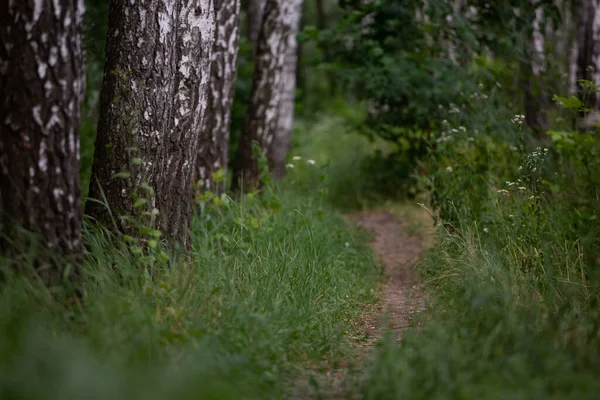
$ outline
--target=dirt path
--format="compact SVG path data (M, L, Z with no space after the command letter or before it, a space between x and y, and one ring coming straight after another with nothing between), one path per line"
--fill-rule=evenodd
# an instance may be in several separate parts
M412 233L408 226L408 221L397 217L388 210L358 211L348 216L349 220L369 231L373 236L371 246L375 254L385 267L386 279L381 289L380 302L360 323L360 331L367 336L366 340L357 345L356 356L352 359L338 365L331 365L325 362L321 371L298 388L293 398L298 399L357 399L361 396L356 391L359 387L365 368L373 354L373 347L385 332L392 331L396 340L400 342L404 328L412 326L412 315L424 309L425 299L422 287L416 279L414 268L424 247L424 239L422 235Z

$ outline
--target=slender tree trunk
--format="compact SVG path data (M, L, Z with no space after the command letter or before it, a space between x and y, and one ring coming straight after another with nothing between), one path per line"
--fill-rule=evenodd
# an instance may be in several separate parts
M568 86L568 94L571 96L577 95L577 82L579 50L578 41L578 7L580 7L580 0L572 0L572 3L567 3L564 8L565 12L565 42L568 47L566 52L567 54Z
M543 75L546 70L545 39L543 34L544 12L543 8L538 6L535 9L530 46L528 50L529 60L529 67L527 87L525 93L525 118L529 127L533 129L537 136L541 138L548 128L548 121L546 111L549 105L543 82ZM533 4L536 6L539 0L533 0Z
M228 152L231 111L233 100L238 48L240 0L215 0L215 17L216 21L215 38L211 60L211 75L207 100L207 110L203 125L197 164L197 178L203 180L203 190L210 190L219 193L224 192L226 185L225 179L216 185L212 174L220 170L225 172L228 164Z
M446 17L448 23L451 24L455 18L460 17L466 4L466 0L454 0L452 4L452 11L454 12ZM456 44L451 39L448 44L448 57L453 64L459 65L459 58L457 54Z
M259 38L263 21L263 17L265 5L267 0L248 0L248 7L247 11L248 23L248 37L252 45L253 54L255 57L257 51L258 43Z
M327 18L324 5L324 0L316 0L317 20L317 27L321 32L327 28ZM332 71L328 70L327 73L327 78L329 85L330 95L333 96L337 93L337 88L335 76ZM330 64L332 60L330 52L326 45L322 50L325 63Z
M17 245L28 238L20 234L20 227L40 235L40 252L36 263L44 280L49 284L59 283L64 273L65 259L48 268L49 256L44 250L71 259L70 280L75 281L82 251L81 232L81 213L78 163L79 157L79 137L78 133L84 89L84 76L81 38L83 3L70 0L44 1L21 0L1 2L0 8L0 249L18 252Z
M287 47L282 74L281 91L281 96L278 113L278 122L275 134L275 138L272 144L272 156L269 160L269 167L275 178L282 178L285 174L285 160L290 148L291 140L291 134L294 118L295 99L297 79L298 55L298 45L297 36L299 28L302 10L302 1L297 1L295 8L290 9L291 14L289 24L289 31L287 35Z
M281 163L280 152L287 144L280 143L288 138L289 132L279 132L282 126L289 124L290 113L293 113L293 102L289 110L291 84L283 83L291 69L286 62L289 58L289 48L294 45L300 15L302 0L267 0L264 12L263 24L258 43L251 99L238 154L233 173L233 189L239 188L240 180L243 176L244 190L252 190L260 185L260 170L258 160L258 156L254 150L253 142L257 143L265 155L272 170L280 168L276 163ZM282 106L285 112L282 117ZM288 106L283 106L284 101ZM291 63L295 67L295 61Z
M110 5L105 74L90 194L90 198L105 200L110 209L94 201L88 201L86 211L102 223L110 225L113 220L121 230L128 231L133 228L123 216L136 217L148 216L144 223L160 228L170 239L178 239L184 246L188 245L189 226L192 208L193 181L207 99L211 54L214 41L214 8L211 0L148 0L144 4L120 0L112 0ZM158 219L151 210L159 210Z
M576 75L578 80L585 79L600 87L600 0L580 0L578 6L578 23L579 29L577 59L577 73ZM587 108L595 110L600 110L600 93L580 93L585 99Z

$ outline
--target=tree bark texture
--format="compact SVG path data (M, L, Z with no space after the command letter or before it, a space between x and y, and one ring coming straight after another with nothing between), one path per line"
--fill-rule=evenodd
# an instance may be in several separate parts
M536 6L534 15L530 45L528 50L529 60L529 69L527 86L525 92L525 118L528 125L536 134L541 137L549 127L546 112L549 106L546 92L543 81L543 76L546 70L545 39L543 32L544 18L544 11L542 7L537 6L538 0L533 0L532 3Z
M206 115L203 121L197 165L197 179L203 180L203 190L210 190L221 194L226 188L226 182L215 184L211 174L219 170L226 170L228 163L228 151L231 111L233 100L238 48L240 0L214 0L216 25L214 42L211 59L211 76L208 90Z
M141 211L148 212L158 208L159 216L147 222L153 226L158 226L169 239L179 240L183 246L188 246L189 226L192 209L193 185L203 119L205 113L210 73L210 60L214 39L214 8L211 0L112 0L110 4L105 73L100 106L100 117L89 198L106 201L109 208L94 201L88 201L85 211L105 225L109 225L114 221L119 229L126 231L132 229L120 216L139 216ZM136 198L149 202L142 206Z
M291 140L291 131L293 126L298 62L298 44L297 37L299 29L302 10L302 1L298 1L295 9L292 10L293 15L290 19L290 31L287 35L287 46L282 74L281 93L281 98L279 103L278 118L278 122L275 134L275 138L272 144L272 156L270 159L269 167L275 178L282 178L285 174L285 159L289 151Z
M288 78L290 70L294 71L291 77L295 76L295 46L294 48L292 62L287 63L291 52L290 47L294 46L300 17L302 0L267 0L264 12L263 24L258 43L253 80L253 87L247 116L233 173L233 189L239 188L240 181L243 177L244 190L252 190L260 185L260 170L257 156L253 151L252 142L257 142L267 159L271 170L275 171L284 166L275 165L281 162L281 153L287 146L289 131L283 131L293 116L293 97L290 93L291 88L295 88L295 83L283 82Z
M41 252L36 263L42 269L41 276L47 283L58 283L63 273L62 268L48 268L45 250L71 259L75 267L82 252L80 191L78 163L79 159L79 124L84 91L84 73L81 40L82 19L84 10L83 1L69 0L10 0L1 2L0 10L0 248L5 251L25 238L18 235L20 226L39 235ZM70 268L69 278L74 281L77 274L77 268Z
M579 30L578 39L577 62L577 71L576 75L578 80L584 79L593 83L598 86L600 85L600 0L578 0L578 24ZM600 110L600 93L592 93L585 95L586 106L591 109Z
M258 43L259 38L262 26L265 5L267 0L248 0L247 16L248 22L248 37L252 46L253 55L255 56L257 51Z

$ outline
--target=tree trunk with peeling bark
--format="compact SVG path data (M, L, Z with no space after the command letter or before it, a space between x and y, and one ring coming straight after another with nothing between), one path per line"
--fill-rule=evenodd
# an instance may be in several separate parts
M263 22L256 52L252 94L233 174L233 188L238 189L243 178L244 190L251 190L260 186L260 171L257 154L253 151L253 142L257 143L266 157L271 171L277 172L284 168L282 155L287 151L293 111L293 91L295 91L295 76L296 38L301 12L302 0L267 0L264 11ZM286 81L291 76L292 83Z
M171 240L178 240L184 247L188 246L189 227L192 210L193 181L207 99L211 55L214 39L214 9L212 0L161 0L133 1L112 0L110 4L105 73L100 106L100 117L89 198L105 201L108 208L96 201L88 201L85 211L105 225L115 224L123 231L133 230L126 217L147 218L142 223L158 228Z
M226 189L226 181L216 184L212 174L220 170L226 171L228 160L230 121L234 90L238 47L240 0L214 0L216 26L214 42L211 59L211 77L208 89L207 110L202 127L202 131L196 171L198 179L203 181L202 190L208 190L221 193Z
M544 9L538 5L539 0L531 0L535 8L530 44L528 50L528 56L529 62L527 76L527 84L525 92L525 120L529 127L535 132L538 137L541 137L549 127L546 112L549 106L549 103L543 81L543 75L546 70L545 38L543 33L544 17Z
M84 10L83 2L68 0L22 0L18 1L3 1L0 9L0 250L19 252L15 245L26 244L27 236L20 234L20 227L39 235L39 246L36 264L44 281L52 285L61 281L65 266L71 263L69 279L75 283L82 250L80 190L78 165L80 113L84 89L84 74L81 41L82 18ZM66 257L49 268L48 263L54 254Z

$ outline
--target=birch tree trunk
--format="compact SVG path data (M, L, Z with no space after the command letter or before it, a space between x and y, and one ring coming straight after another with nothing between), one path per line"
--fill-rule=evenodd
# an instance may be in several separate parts
M215 37L211 59L211 77L208 89L207 110L202 129L197 166L197 178L203 180L203 190L210 190L221 194L226 188L226 181L215 184L212 174L219 170L226 171L228 163L228 151L231 110L233 101L234 87L238 47L240 0L214 0L216 26Z
M264 12L263 22L257 48L251 98L233 174L233 188L237 190L243 177L244 190L252 190L260 185L260 176L261 172L258 163L258 157L253 148L253 142L257 143L267 159L271 170L279 168L276 164L282 162L278 152L288 144L281 144L282 139L287 137L289 132L279 132L280 128L289 122L290 114L284 114L284 120L280 119L282 114L282 102L290 102L289 92L291 85L284 83L289 69L286 62L290 45L294 43L290 36L295 36L299 21L302 0L267 0ZM295 58L291 64L295 67ZM286 112L291 111L287 107Z
M544 12L543 8L537 5L540 0L532 0L533 5L536 6L532 29L531 41L528 52L529 54L529 69L527 86L525 92L525 120L529 126L540 138L548 128L548 121L546 113L548 106L548 101L542 78L546 70L545 40L543 32L544 16Z
M141 216L141 212L159 211L159 218L151 217L147 223L160 228L170 239L178 240L186 247L192 210L193 184L203 119L206 108L211 55L214 39L214 9L212 0L162 0L132 1L112 0L110 4L105 76L101 98L100 115L90 193L91 198L105 200L110 209L95 201L87 201L86 212L108 226L113 220L121 230L127 231L133 228L122 216Z
M81 106L84 90L84 76L81 40L82 19L84 8L82 1L62 0L21 0L1 2L0 8L0 250L19 250L11 247L28 238L19 235L20 226L39 235L40 247L36 265L44 270L40 275L48 283L58 283L63 275L65 262L48 269L49 255L43 249L70 259L73 264L68 277L74 282L77 275L77 265L82 251L80 190L78 165L79 155L79 130Z
M290 11L289 31L287 35L287 46L282 74L281 91L281 97L278 112L278 122L275 134L275 138L272 144L272 156L269 160L270 162L269 167L275 178L282 178L285 174L285 159L289 151L291 140L291 134L294 118L295 99L297 80L298 56L298 45L297 36L299 31L302 9L302 1L297 1L294 6Z
M578 24L579 28L577 58L577 80L584 79L593 83L598 86L600 85L600 0L580 0L578 5ZM582 93L586 103L587 108L595 110L600 110L600 93Z
M247 16L248 20L248 37L252 45L252 52L255 57L262 25L265 5L267 0L248 0Z

